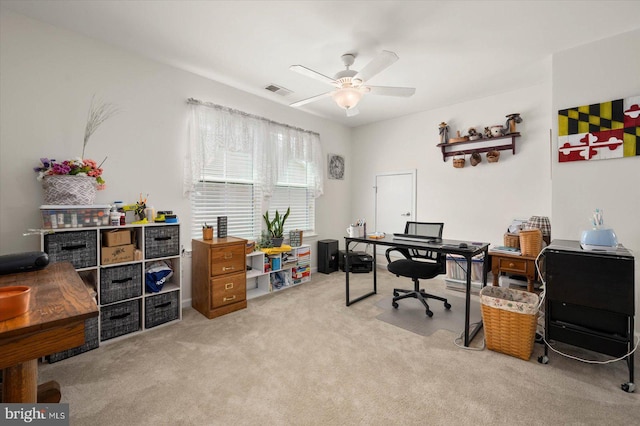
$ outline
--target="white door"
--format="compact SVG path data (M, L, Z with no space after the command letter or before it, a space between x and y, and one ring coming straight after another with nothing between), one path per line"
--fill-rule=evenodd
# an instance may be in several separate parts
M377 174L375 179L376 199L376 232L385 232L387 235L395 233L400 233L404 232L405 222L415 220L416 216L416 170L403 172Z

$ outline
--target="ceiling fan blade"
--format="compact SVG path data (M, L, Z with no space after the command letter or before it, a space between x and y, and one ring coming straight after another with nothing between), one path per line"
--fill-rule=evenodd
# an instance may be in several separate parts
M400 58L393 52L387 51L383 51L378 55L370 62L359 72L352 78L355 80L359 80L365 82L367 81L377 74L391 65Z
M367 86L370 94L389 96L410 97L415 93L416 89L408 87L399 87L377 86Z
M353 108L346 109L346 115L347 117L351 117L355 116L359 114L359 111L357 107L351 107Z
M321 99L330 95L334 92L330 91L325 93L308 98L289 104L293 107L298 107Z
M301 65L291 65L289 69L303 75L332 85L338 87L339 85L334 79L322 74Z

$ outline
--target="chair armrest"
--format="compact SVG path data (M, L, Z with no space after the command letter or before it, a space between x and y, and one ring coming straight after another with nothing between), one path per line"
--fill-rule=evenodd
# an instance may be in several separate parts
M392 248L387 249L385 253L388 263L392 262L389 254L394 251L396 251L400 253L407 259L411 259L411 255L409 253L407 249L395 247L390 247Z

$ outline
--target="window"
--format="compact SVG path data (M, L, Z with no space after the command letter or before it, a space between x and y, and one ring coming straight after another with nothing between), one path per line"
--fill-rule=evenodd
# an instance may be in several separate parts
M302 130L220 106L189 100L192 105L189 156L185 170L185 193L191 195L192 219L192 238L202 238L201 229L204 223L215 225L218 216L227 216L228 234L249 239L258 239L264 227L263 212L268 211L271 218L278 211L283 215L290 206L291 212L285 224L285 238L290 230L315 231L315 198L322 194L323 164L318 134Z
M277 209L282 215L290 206L291 210L290 215L285 223L285 238L290 230L298 229L306 232L315 231L315 199L309 184L309 174L307 165L299 161L289 161L289 164L285 167L278 180L268 206L269 216L272 217Z
M226 152L222 149L218 149L209 164L203 167L202 179L197 183L191 199L192 213L192 238L201 238L202 234L201 229L205 222L216 226L217 216L227 216L227 233L234 236L252 239L260 233L261 208L260 203L261 196L254 182L252 156L248 153Z

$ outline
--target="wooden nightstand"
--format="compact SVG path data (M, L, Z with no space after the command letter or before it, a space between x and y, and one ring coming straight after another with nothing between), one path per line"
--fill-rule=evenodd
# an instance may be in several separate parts
M493 286L497 286L500 273L510 273L512 274L526 276L527 280L527 291L532 292L534 291L534 282L536 278L536 272L535 263L536 257L520 255L514 255L505 253L493 252L490 249L489 254L491 257L491 271L493 275Z

